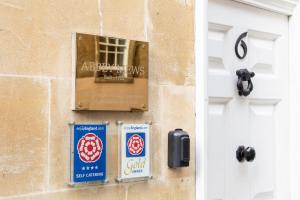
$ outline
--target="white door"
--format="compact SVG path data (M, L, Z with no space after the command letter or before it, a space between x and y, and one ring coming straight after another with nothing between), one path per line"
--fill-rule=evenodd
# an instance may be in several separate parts
M286 16L274 13L247 5L227 0L209 0L208 13L209 28L208 37L208 98L208 159L207 188L208 200L289 200L289 155L288 98L288 20ZM249 97L239 96L237 88L237 79L236 70L244 68L256 74L252 79L254 87ZM239 162L236 157L236 151L240 145L254 148L256 156L253 162ZM240 35L246 31L248 36L243 39L247 46L247 56L243 59L239 59L235 53L235 44ZM243 50L239 44L239 54L243 55Z

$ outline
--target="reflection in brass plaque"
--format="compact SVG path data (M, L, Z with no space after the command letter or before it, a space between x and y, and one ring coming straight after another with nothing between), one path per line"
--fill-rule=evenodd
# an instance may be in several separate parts
M73 33L73 75L74 79L73 92L74 93L73 106L73 110L102 110L125 111L130 111L137 110L146 111L148 107L148 43L146 42L110 37L99 36L79 33Z

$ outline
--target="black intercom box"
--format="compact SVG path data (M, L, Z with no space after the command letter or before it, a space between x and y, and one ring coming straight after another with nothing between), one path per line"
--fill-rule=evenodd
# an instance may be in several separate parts
M190 140L189 136L186 132L179 128L172 131L171 130L168 134L168 166L171 168L185 167L189 166L190 156Z

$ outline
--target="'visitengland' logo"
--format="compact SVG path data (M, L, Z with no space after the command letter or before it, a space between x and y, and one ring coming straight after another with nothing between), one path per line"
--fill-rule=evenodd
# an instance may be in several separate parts
M77 149L79 156L80 160L86 163L93 163L97 161L101 156L101 155L103 148L103 144L101 140L98 136L93 133L87 133L78 141L77 145Z
M145 156L145 133L127 133L126 136L127 145L126 154L127 157L140 157Z

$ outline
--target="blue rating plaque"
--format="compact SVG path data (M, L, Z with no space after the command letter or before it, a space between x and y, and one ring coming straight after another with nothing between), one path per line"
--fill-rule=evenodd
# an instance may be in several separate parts
M73 124L71 127L72 136L71 145L71 180L72 184L80 183L99 182L106 182L107 178L106 152L106 138L107 124Z

